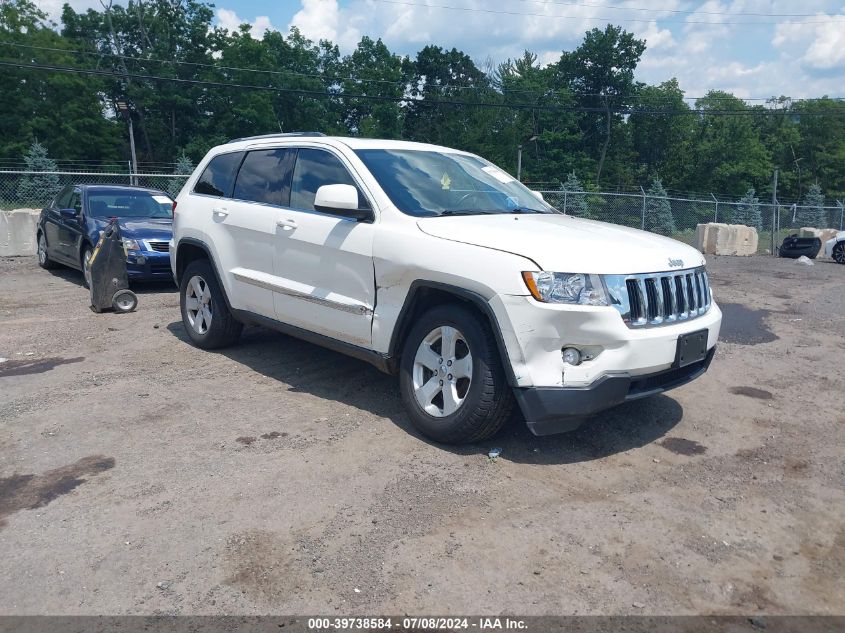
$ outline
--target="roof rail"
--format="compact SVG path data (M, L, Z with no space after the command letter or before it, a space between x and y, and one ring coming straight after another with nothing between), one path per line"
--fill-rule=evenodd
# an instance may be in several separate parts
M274 133L254 136L244 137L233 139L227 142L230 143L252 140L256 140L276 138L295 137L322 137L327 135L320 132L312 131L307 131L305 132Z

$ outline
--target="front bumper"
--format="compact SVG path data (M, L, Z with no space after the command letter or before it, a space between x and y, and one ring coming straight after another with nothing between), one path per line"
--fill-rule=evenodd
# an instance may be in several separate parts
M127 273L130 279L134 281L165 281L173 279L170 263L169 253L150 251L141 251L139 252L131 251L127 258Z
M629 401L657 394L680 386L697 378L707 371L715 353L715 346L710 349L703 360L682 368L673 368L646 375L608 374L586 387L543 387L515 388L514 392L529 428L534 435L547 435L575 430L591 415Z

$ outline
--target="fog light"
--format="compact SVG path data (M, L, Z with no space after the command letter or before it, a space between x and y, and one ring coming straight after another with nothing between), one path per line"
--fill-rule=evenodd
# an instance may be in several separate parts
M579 350L575 348L569 347L562 350L562 358L563 362L571 365L576 366L581 363L581 354Z

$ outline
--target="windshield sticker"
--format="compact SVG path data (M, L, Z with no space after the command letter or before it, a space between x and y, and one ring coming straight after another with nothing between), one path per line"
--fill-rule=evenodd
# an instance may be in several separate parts
M481 168L482 170L495 178L502 183L509 183L514 181L515 179L505 172L493 166L486 166Z
M449 190L451 186L451 179L448 174L444 172L444 173L440 181L441 186L443 190Z
M166 196L160 195L152 195L153 199L157 202L161 204L172 204L172 200Z

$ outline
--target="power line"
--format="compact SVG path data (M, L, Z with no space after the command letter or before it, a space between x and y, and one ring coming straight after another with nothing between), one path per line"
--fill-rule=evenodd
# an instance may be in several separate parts
M657 9L641 7L623 6L616 6L594 3L560 0L519 0L522 2L530 2L538 4L550 4L579 7L577 6L600 8L604 9L658 13L660 13L725 16L754 17L807 18L818 17L818 13L813 14L801 13L766 13L744 12L710 11L704 11L697 9Z
M704 110L652 110L629 107L602 107L547 105L520 103L445 100L441 99L416 99L409 97L397 97L327 92L303 89L233 83L183 78L165 77L147 74L129 73L114 70L86 69L44 64L22 64L16 61L0 60L0 66L65 73L154 81L158 81L232 89L242 89L281 93L318 98L341 99L355 99L405 104L417 102L427 106L447 105L452 106L560 112L588 112L630 115L702 115L715 116L724 115L739 116L764 114L794 116L794 112L773 109L721 110L716 109ZM801 112L799 116L834 116L829 113L819 112Z
M329 81L349 81L355 83L379 83L399 87L407 87L409 80L394 81L362 78L329 76L313 73L301 73L293 71L280 71L239 67L223 66L207 63L128 56L114 53L101 53L89 51L80 51L66 48L38 46L5 41L0 41L0 46L8 46L43 51L70 53L101 58L107 57L164 64L184 65L239 72L246 72L285 76L317 78ZM719 95L691 96L680 95L683 101L694 101L706 98L712 100L731 100L738 99L745 102L768 102L776 97L749 97L743 98L732 95L718 96ZM619 99L661 102L671 102L675 98L670 95L661 96L637 94L621 94L612 96ZM444 84L436 87L446 90L493 90L492 86L456 86ZM532 90L524 89L516 90L503 88L500 94L524 94L544 96L548 93L541 90ZM585 97L602 97L608 96L596 93L578 93L572 92L565 94L574 98ZM821 98L804 98L799 101L806 102L829 100L839 101L845 99L845 97L825 97Z
M425 4L400 0L372 0L374 1L388 4L409 6L423 8L433 8L469 12L516 16L539 17L546 18L609 22L622 22L649 23L653 22L654 18L613 18L594 16L566 15L542 13L524 12L490 9L474 7L466 7L438 4ZM779 23L778 21L725 21L685 20L681 21L661 20L662 24L693 24L717 26L730 25L741 25L752 26L775 25ZM836 20L832 18L827 18L823 20L811 20L791 21L792 24L827 24L833 22L841 22L845 20Z

